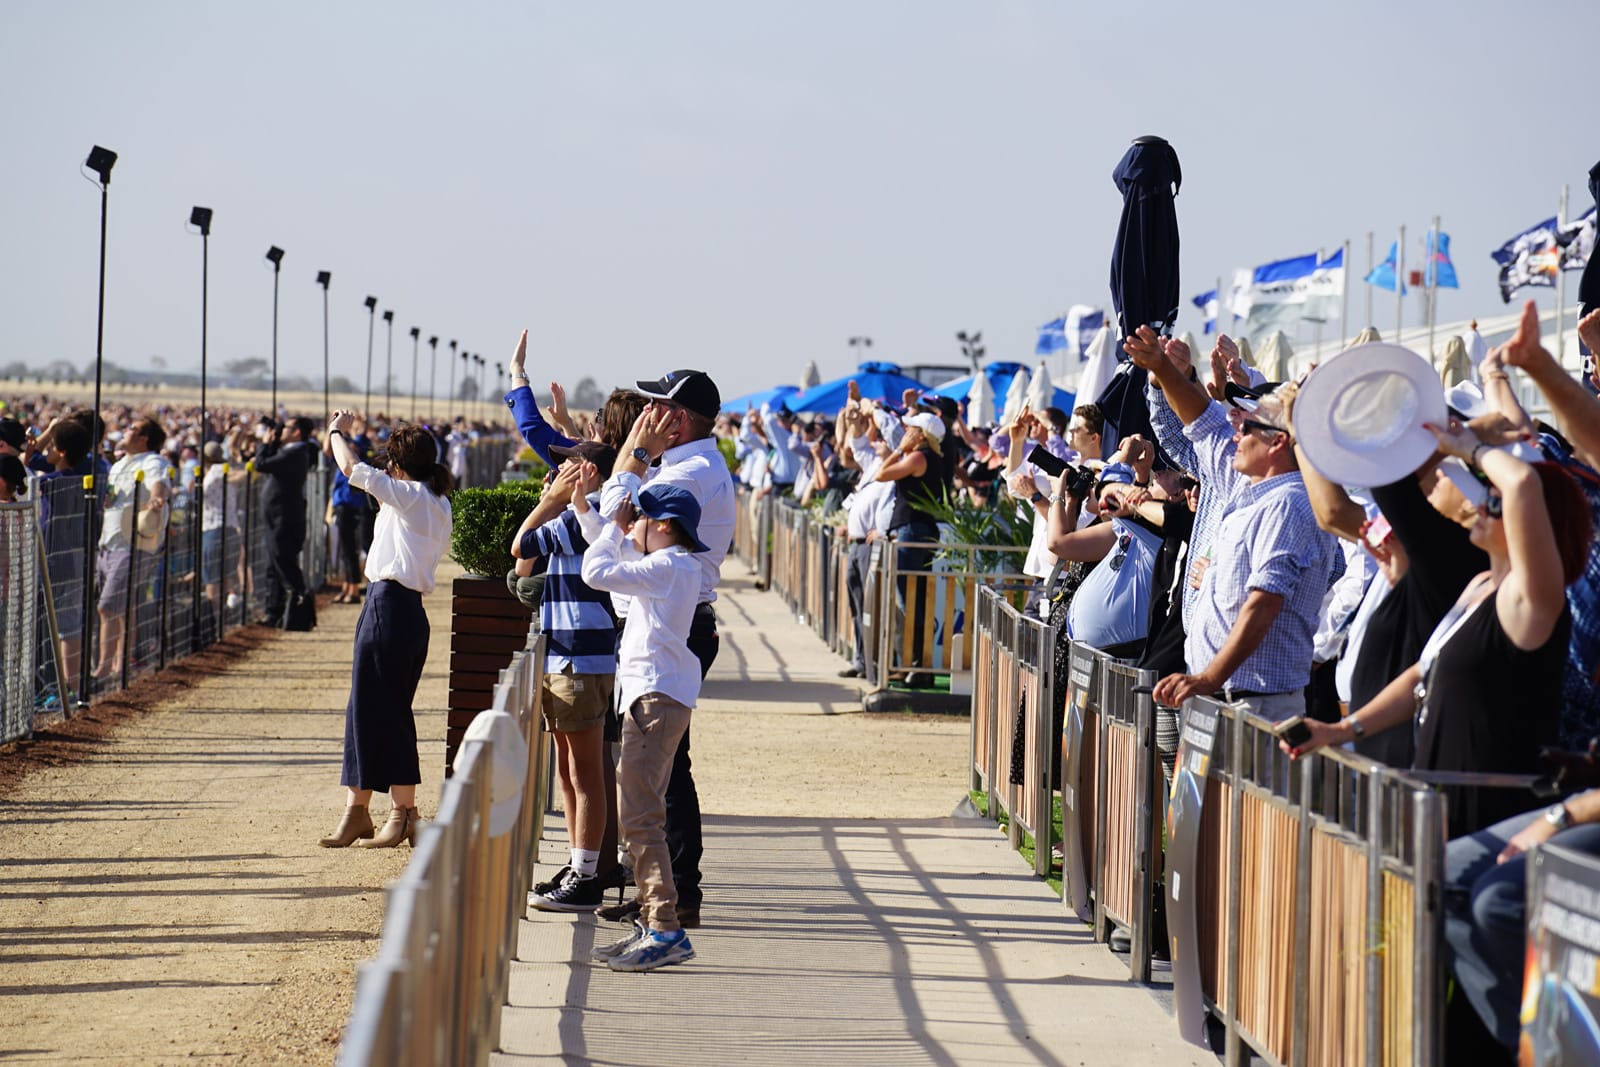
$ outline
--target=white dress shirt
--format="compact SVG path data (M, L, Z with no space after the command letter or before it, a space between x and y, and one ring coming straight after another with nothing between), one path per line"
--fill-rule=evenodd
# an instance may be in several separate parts
M366 492L383 505L378 512L372 541L363 571L369 582L391 580L425 595L435 590L435 570L450 544L452 513L448 500L433 493L427 483L393 478L371 465L357 462L349 477L350 485Z
M614 522L606 522L583 555L582 579L593 588L632 598L619 647L615 686L625 713L643 694L660 693L690 708L696 705L701 683L701 663L686 645L695 612L701 573L696 557L707 553L692 553L680 544L641 555ZM592 524L584 521L586 535Z
M715 602L721 566L733 540L736 520L736 506L734 485L725 460L714 438L708 437L670 448L663 453L659 466L650 469L643 480L645 485L665 484L679 486L691 492L702 508L697 537L710 551L692 554L702 574L695 603ZM632 474L620 473L609 478L602 491L601 513L611 519L639 482Z

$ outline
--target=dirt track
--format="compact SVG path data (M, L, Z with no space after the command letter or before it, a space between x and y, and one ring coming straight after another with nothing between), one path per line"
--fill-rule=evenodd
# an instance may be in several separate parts
M0 1058L19 1063L170 1063L202 1057L232 1063L330 1063L348 1010L356 965L375 951L385 883L399 873L408 851L321 850L316 841L338 818L340 741L356 608L329 606L315 634L252 633L217 670L188 664L170 696L142 716L112 707L94 716L119 720L103 738L93 729L40 748L21 776L0 788ZM960 796L966 721L860 715L856 687L831 677L840 662L808 636L780 677L742 677L740 645L792 624L775 598L737 579L724 583L724 650L695 717L696 774L707 812L882 818L945 816ZM448 566L428 607L435 635L418 702L424 776L420 806L429 816L436 800L442 766L448 635Z

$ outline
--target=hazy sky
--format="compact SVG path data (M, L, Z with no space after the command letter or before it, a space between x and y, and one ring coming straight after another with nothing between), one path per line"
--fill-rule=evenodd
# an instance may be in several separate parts
M1593 0L1519 7L1485 0L1421 4L1353 0L1339 5L1019 2L339 3L8 2L0 11L0 139L5 155L0 202L0 362L93 359L99 193L77 173L92 143L121 153L112 181L105 356L126 366L199 366L200 239L184 230L191 205L211 206L211 364L270 352L272 243L284 247L280 366L321 380L322 309L315 271L331 269L333 372L362 380L369 292L395 311L395 373L409 389L412 325L495 361L507 358L520 327L533 329L535 379L593 377L605 387L682 366L705 367L730 395L795 379L809 358L830 378L853 366L850 335L871 335L876 359L959 363L953 331L982 329L992 358L1031 359L1036 327L1076 303L1109 305L1107 266L1121 203L1109 174L1133 136L1156 132L1175 144L1186 176L1178 202L1184 301L1233 269L1352 241L1361 268L1369 229L1383 252L1401 222L1415 235L1441 214L1464 287L1439 299L1442 320L1502 310L1489 250L1555 210L1561 183L1572 185L1573 216L1590 207L1584 175L1600 154L1587 76L1561 42L1596 28ZM1378 294L1378 325L1393 322L1392 295ZM1180 326L1200 329L1192 306Z

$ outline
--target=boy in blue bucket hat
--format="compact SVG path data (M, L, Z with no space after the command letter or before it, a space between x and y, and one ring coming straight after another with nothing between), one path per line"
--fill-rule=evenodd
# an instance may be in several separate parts
M701 665L687 645L700 589L701 569L693 554L708 551L697 535L702 509L692 493L677 485L638 486L637 479L625 476L634 507L619 509L614 522L606 523L586 499L600 484L594 465L585 464L572 504L590 544L582 565L582 579L592 587L631 599L618 651L616 690L623 715L620 763L617 774L621 831L629 843L641 908L632 933L617 943L595 950L592 958L617 971L644 971L682 962L695 954L676 912L678 898L666 836L666 792L674 757L701 689Z

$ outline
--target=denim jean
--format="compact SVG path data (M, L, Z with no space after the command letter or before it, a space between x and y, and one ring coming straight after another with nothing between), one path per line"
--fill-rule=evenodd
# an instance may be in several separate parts
M1476 833L1450 841L1446 846L1444 881L1444 957L1455 974L1459 988L1491 1034L1508 1049L1516 1049L1520 1030L1519 1016L1524 970L1526 930L1526 854L1500 864L1495 861L1511 837L1543 816L1543 807L1502 821ZM1600 855L1600 823L1572 827L1554 836L1550 841L1576 851Z

